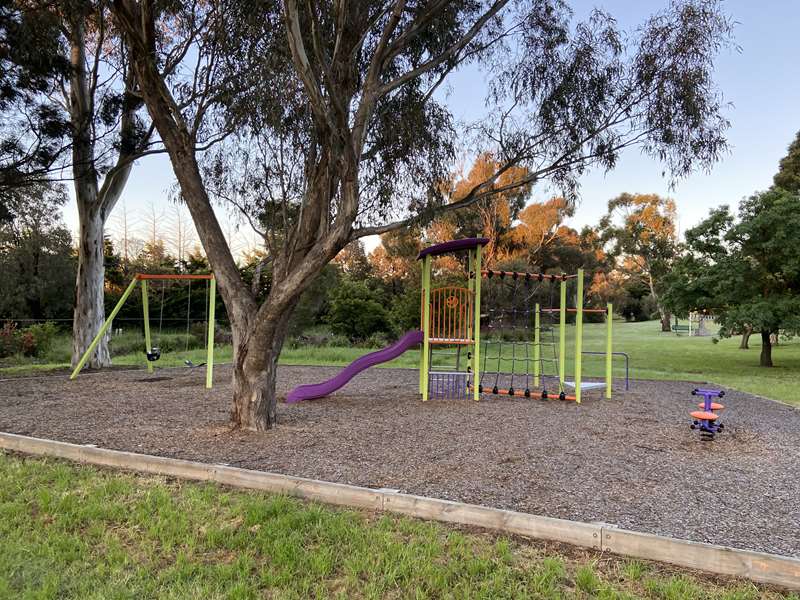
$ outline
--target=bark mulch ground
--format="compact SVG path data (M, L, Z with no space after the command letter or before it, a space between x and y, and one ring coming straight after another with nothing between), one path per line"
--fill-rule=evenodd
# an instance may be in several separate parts
M599 391L589 392L583 403L486 397L482 402L433 400L422 404L415 393L419 376L416 370L376 369L363 373L338 393L326 399L279 407L279 426L265 435L229 430L230 366L215 371L215 389L205 390L203 370L165 370L149 376L144 371L121 371L84 375L72 382L63 377L0 380L0 431L124 450L217 463L371 487L387 487L418 494L583 521L601 521L629 529L800 557L800 410L732 390L724 399L726 431L711 442L704 442L688 426L688 412L698 400L689 394L695 383L634 381L630 392L616 392L613 400L601 400ZM278 387L282 394L295 384L318 382L335 374L339 369L315 367L280 367Z

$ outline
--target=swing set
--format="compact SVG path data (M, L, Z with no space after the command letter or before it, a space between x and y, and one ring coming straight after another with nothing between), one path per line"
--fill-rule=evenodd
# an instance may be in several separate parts
M213 354L215 322L216 282L214 274L146 274L138 273L133 279L70 375L70 379L74 380L96 349L99 342L107 333L114 319L137 286L141 283L141 291L144 329L146 366L149 373L154 372L154 365L161 357L162 351L160 345L165 303L166 281L173 280L188 281L189 287L187 306L186 333L186 347L187 351L190 328L190 315L192 292L192 282L197 280L206 281L206 295L207 353L206 362L197 364L188 359L184 361L189 368L206 367L206 388L212 388L214 358ZM161 294L157 343L153 345L151 335L148 289L150 281L161 281Z

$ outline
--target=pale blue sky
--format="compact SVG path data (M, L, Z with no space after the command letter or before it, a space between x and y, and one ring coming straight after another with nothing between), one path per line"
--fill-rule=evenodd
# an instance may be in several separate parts
M725 51L716 62L716 78L726 100L733 105L725 112L732 125L727 135L732 149L709 173L695 173L670 191L659 163L633 150L624 154L616 169L610 173L592 172L582 179L581 202L572 221L573 227L596 223L605 210L607 200L623 192L658 193L676 198L682 231L704 218L710 208L722 204L735 204L743 197L770 185L779 160L800 127L800 73L797 66L800 55L800 0L734 0L725 3L727 12L736 20L735 38L742 51ZM135 167L124 196L129 213L145 213L150 202L165 202L167 192L174 179L167 157L159 156L141 160ZM577 17L586 15L592 7L603 8L616 17L622 28L631 29L653 12L666 6L666 1L658 0L633 1L619 0L572 0ZM457 117L467 118L480 114L483 108L483 82L471 72L453 76L447 100ZM71 203L65 210L65 218L70 229L77 230L77 214ZM255 238L248 234L238 243L246 245ZM534 194L536 200L544 199L544 190Z

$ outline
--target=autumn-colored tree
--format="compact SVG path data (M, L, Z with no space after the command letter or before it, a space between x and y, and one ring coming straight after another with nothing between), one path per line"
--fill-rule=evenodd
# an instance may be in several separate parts
M483 250L484 265L492 266L495 261L504 257L505 238L512 227L512 223L524 206L532 188L529 170L519 165L505 171L490 185L486 187L488 193L485 198L475 203L469 210L449 213L442 216L431 223L427 229L426 236L430 242L436 243L464 237L485 237L490 240ZM475 160L468 174L464 177L455 177L447 193L449 203L460 202L493 176L502 165L490 152L483 152Z
M372 266L367 256L363 242L360 240L355 240L342 249L333 261L339 268L353 280L362 280L370 276L372 272Z
M519 212L517 224L511 229L506 241L506 253L511 255L524 257L530 265L534 265L544 268L543 254L546 248L561 234L566 232L561 228L564 219L571 214L571 208L564 198L557 197L540 203L532 203Z
M634 194L624 193L608 202L608 214L602 218L600 225L603 240L611 244L610 254L621 259L617 267L632 278L639 278L646 283L657 306L661 322L662 331L670 331L670 314L661 301L661 297L664 277L669 273L678 252L676 229L676 206L672 199L661 197L655 194Z
M391 287L391 292L398 293L406 286L419 287L420 271L417 256L422 247L421 231L417 226L388 232L380 236L381 242L369 256L375 275Z

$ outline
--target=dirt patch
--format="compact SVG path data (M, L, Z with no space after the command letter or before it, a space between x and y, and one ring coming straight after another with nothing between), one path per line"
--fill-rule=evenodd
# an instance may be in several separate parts
M279 407L280 426L265 434L231 431L227 424L231 391L229 366L215 371L215 389L205 390L203 370L159 370L150 380L142 371L87 374L72 382L60 376L0 381L0 427L2 431L144 453L224 464L377 488L386 487L419 494L584 521L601 521L636 530L800 557L800 410L738 392L731 392L724 398L726 431L711 442L703 442L688 427L688 413L698 400L689 395L694 383L633 381L631 392L616 392L614 400L602 400L597 389L587 393L584 403L485 397L483 402L434 400L424 404L417 397L418 374L416 370L384 369L367 371L331 398ZM315 367L281 367L278 386L282 394L298 383L315 383L334 375L339 369Z

